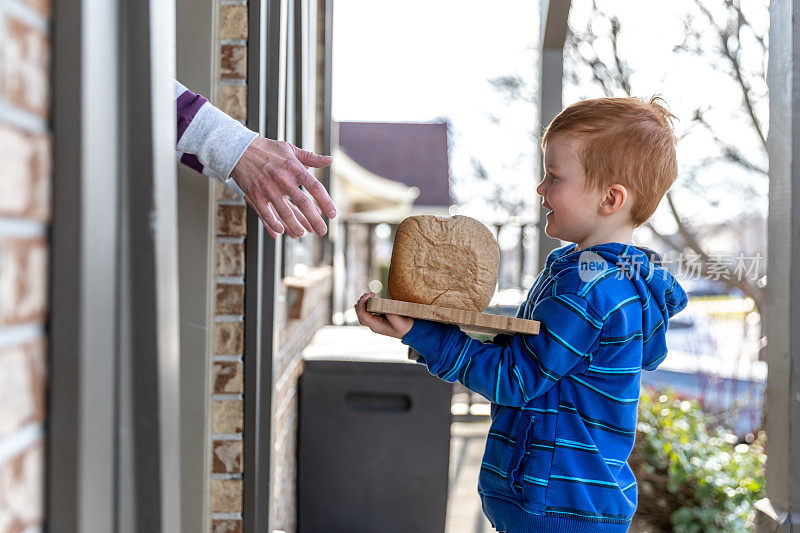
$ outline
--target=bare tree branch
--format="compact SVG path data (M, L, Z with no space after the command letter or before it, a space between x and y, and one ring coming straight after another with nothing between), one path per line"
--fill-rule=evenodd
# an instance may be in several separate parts
M716 130L705 118L705 111L697 109L693 118L693 121L703 126L712 137L721 150L723 159L765 176L768 176L768 169L751 161L744 156L738 148L723 140L717 135Z
M741 91L744 105L747 111L752 125L762 145L763 149L767 150L767 141L761 123L756 114L751 96L752 89L744 78L739 56L741 45L740 35L743 25L748 24L742 13L738 2L726 1L726 6L732 8L735 14L734 21L729 20L729 24L724 27L718 25L712 14L701 0L695 0L695 4L706 17L711 26L715 28L719 38L720 50L724 58L728 60L731 65L734 77ZM736 49L731 47L730 38L736 36ZM735 24L735 31L731 26Z

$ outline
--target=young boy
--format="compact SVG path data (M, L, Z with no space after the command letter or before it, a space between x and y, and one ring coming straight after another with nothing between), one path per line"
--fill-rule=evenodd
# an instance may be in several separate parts
M421 354L430 372L448 382L457 380L492 401L491 422L478 486L486 515L498 532L626 532L637 505L637 483L627 461L635 440L641 369L654 370L667 354L665 335L669 318L687 306L686 294L670 273L659 266L660 256L651 250L633 245L631 232L650 217L678 174L670 115L655 99L646 102L635 98L604 98L578 102L562 111L548 127L542 139L546 175L536 189L547 209L545 232L550 236L574 243L553 250L516 316L541 321L539 335L501 335L484 344L465 335L458 327L392 315L374 315L366 311L365 302L373 293L364 294L356 305L359 321L377 333L397 337Z

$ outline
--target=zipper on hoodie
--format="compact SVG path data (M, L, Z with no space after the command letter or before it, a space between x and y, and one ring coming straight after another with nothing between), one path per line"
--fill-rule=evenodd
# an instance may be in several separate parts
M516 440L516 441L511 453L511 457L509 477L509 482L512 492L517 494L521 494L523 473L521 468L525 458L525 452L527 448L534 422L534 414L530 411L521 411L519 422L519 427L524 429Z

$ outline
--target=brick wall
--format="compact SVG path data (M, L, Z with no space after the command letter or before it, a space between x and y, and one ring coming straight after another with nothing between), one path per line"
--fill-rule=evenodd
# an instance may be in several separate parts
M244 468L242 461L243 405L243 378L244 322L244 284L247 209L244 202L217 182L216 187L215 295L215 328L213 361L211 519L212 533L238 533L242 531L242 495ZM278 290L278 314L276 318L279 350L273 362L273 453L272 500L269 504L274 529L292 533L296 531L296 444L298 409L297 382L302 370L302 351L318 328L329 322L332 268L324 266L308 270L301 278L285 279ZM213 102L231 116L241 121L246 119L247 73L247 3L241 0L222 0L219 19L219 78ZM298 318L289 318L287 296L292 284L303 287Z
M215 302L215 317L213 351L212 456L211 503L213 533L237 533L241 531L242 494L243 480L242 454L243 410L244 290L246 217L247 213L244 201L232 194L220 183L216 183Z
M47 227L50 219L51 143L49 123L50 4L45 0L0 0L0 370L0 508L0 533L15 533L42 525L44 505L44 433L46 373L46 341L44 324L47 312L48 256Z
M243 412L244 290L246 222L247 210L244 202L218 181L215 185L216 237L214 245L215 299L215 317L213 351L213 365L211 469L211 529L213 533L240 533L242 529L243 474L242 455ZM247 4L241 1L221 0L218 30L219 46L218 84L212 102L232 117L243 122L246 118Z
M292 277L285 279L281 287L277 323L279 334L279 351L274 361L273 422L274 443L273 448L273 460L274 464L272 514L275 528L290 533L296 532L296 494L297 464L296 444L298 416L298 379L303 369L302 351L319 328L331 321L330 298L332 287L332 267L320 266L302 275L303 294L298 319L288 318L287 293L288 287L293 281Z

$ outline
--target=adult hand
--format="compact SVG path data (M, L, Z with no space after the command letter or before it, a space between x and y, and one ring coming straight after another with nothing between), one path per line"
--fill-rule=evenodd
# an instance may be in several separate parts
M321 215L323 211L330 218L335 217L336 211L332 200L322 184L308 171L309 167L321 168L331 164L332 158L301 149L289 143L258 137L248 147L232 171L231 176L244 193L246 202L256 211L269 234L274 238L286 230L291 237L300 237L305 233L304 229L322 236L328 231ZM300 187L304 187L310 196L303 191Z
M376 296L374 292L369 292L362 295L354 306L359 322L367 327L374 332L380 334L398 338L402 338L413 326L414 320L410 318L392 314L374 314L366 310L366 302L368 298Z

